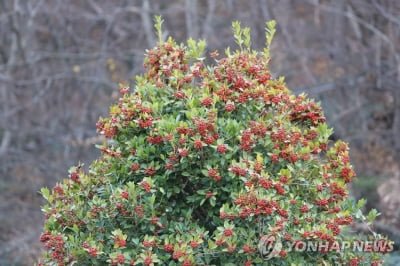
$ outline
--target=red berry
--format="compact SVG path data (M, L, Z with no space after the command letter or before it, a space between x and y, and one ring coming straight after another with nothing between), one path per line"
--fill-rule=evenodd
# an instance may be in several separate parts
M159 220L159 218L158 217L154 217L150 219L150 222L155 225L157 225L157 224Z
M251 266L252 265L252 261L250 260L249 260L245 262L245 266Z
M147 256L144 261L144 263L143 261L144 265L151 265L153 262L152 258L149 256Z
M272 181L268 179L264 178L259 180L259 185L266 189L268 189L272 187L273 185Z
M245 244L242 249L243 249L244 253L248 253L246 254L251 253L253 252L253 249L250 245L246 244Z
M175 98L179 99L183 99L187 97L186 96L184 92L182 91L175 91L174 94Z
M125 87L127 88L120 88L120 93L122 94L126 94L129 90L129 88Z
M202 149L203 148L203 144L201 140L198 139L194 141L193 144L194 148L198 149Z
M145 174L150 175L154 175L156 173L156 169L154 167L150 167L145 169Z
M86 249L89 249L90 247L88 242L86 241L85 240L82 244L82 247Z
M309 209L307 205L304 205L300 208L300 212L305 213L309 211Z
M121 192L121 197L125 199L128 199L129 195L130 194L126 191L122 191L124 192Z
M130 169L132 169L130 170L134 172L137 171L140 167L140 165L138 164L133 164Z
M117 241L117 245L120 247L124 247L126 244L126 240L122 239L120 239Z
M74 172L70 174L70 179L76 183L79 183L80 182L79 179L80 178L78 173L76 172Z
M165 141L171 141L173 139L173 135L169 134L166 134L165 137Z
M151 189L151 188L147 181L143 181L139 184L145 189L146 193L150 193Z
M180 156L183 157L184 157L188 156L189 152L187 149L179 149L178 151Z
M208 145L212 144L215 140L213 136L207 136L204 141L208 144L210 144Z
M117 256L117 260L119 264L124 264L125 263L125 259L124 254L120 254Z
M172 256L173 258L173 259L177 260L185 254L186 253L179 250L178 250L174 252Z
M235 246L230 245L229 244L227 248L229 253L231 253L235 252L236 248Z
M286 192L280 183L275 183L277 184L274 184L275 189L278 194L282 195L286 193Z
M89 248L88 252L90 256L96 258L97 256L98 251L97 248L92 247L90 248Z
M201 103L202 106L206 106L207 107L211 106L213 102L212 98L208 98L210 97L203 99Z
M49 232L44 232L40 237L40 241L43 242L48 242L46 241L50 240L51 236L51 233Z
M230 229L226 229L223 231L224 235L228 237L233 235L233 231Z
M285 240L289 241L293 238L292 237L290 234L286 233L284 235Z
M320 206L325 206L329 204L327 203L329 203L327 199L322 199L320 200L316 200L316 204Z
M224 244L225 243L224 239L220 238L216 240L216 245L220 246Z
M191 261L187 259L183 261L182 265L184 266L188 266L192 265Z
M214 51L210 53L210 57L212 57L213 58L218 56L219 54L217 50Z
M280 182L285 183L287 183L289 181L288 177L284 176L281 176L280 178Z
M207 197L205 198L210 198L215 195L214 194L214 193L210 191L208 191L205 196Z
M193 80L193 76L191 75L187 75L184 77L184 81L187 83L189 83Z
M292 154L289 159L290 162L295 163L298 159L298 155L296 154Z
M279 158L277 154L272 154L271 157L271 161L274 163L279 161Z
M221 154L226 152L227 151L227 147L223 144L221 144L217 146L217 152L221 153Z
M279 256L282 258L286 257L287 253L286 251L282 250L279 252Z
M275 103L279 103L280 102L280 98L278 96L274 96L273 98L272 96L271 102Z
M325 143L321 143L320 146L320 148L322 151L326 151L327 149L327 144Z
M231 112L235 110L236 109L234 104L232 103L227 103L225 106L224 110L227 110L225 111Z
M164 244L164 247L163 247L166 252L173 252L174 250L174 246L170 244Z
M200 244L196 241L192 241L191 240L190 245L192 248L197 248L199 245Z
M208 173L209 177L213 178L217 176L218 174L218 170L213 168L209 170Z

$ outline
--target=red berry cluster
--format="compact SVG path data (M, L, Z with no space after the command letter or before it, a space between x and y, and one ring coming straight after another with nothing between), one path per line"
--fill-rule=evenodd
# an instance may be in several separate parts
M53 234L47 231L41 234L40 239L41 242L44 243L44 247L48 250L49 250L51 258L57 261L58 265L66 265L72 258L67 256L67 252L65 249L65 244L63 236L59 234Z

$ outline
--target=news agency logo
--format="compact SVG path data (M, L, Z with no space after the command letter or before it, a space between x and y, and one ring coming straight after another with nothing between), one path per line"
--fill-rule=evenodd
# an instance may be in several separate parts
M265 260L268 260L274 257L278 257L282 249L282 242L274 236L270 235L270 236L265 235L261 237L259 242L258 249L260 253Z
M350 249L355 252L376 252L387 253L393 251L394 247L394 242L383 239L380 239L372 241L331 241L333 242L325 241L303 241L299 240L295 241L285 241L284 243L277 237L270 235L265 235L260 238L258 248L259 252L265 260L280 256L282 251L289 252L319 252L323 253L330 252L341 252L347 249Z

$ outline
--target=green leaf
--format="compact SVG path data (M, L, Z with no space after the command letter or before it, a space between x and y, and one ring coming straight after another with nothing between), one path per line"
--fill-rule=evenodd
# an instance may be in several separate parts
M241 23L238 21L234 21L232 24L234 38L236 43L237 43L240 48L241 51L242 49L243 39L242 34L243 36L243 30L241 28Z
M264 53L266 58L269 58L270 56L270 47L274 36L276 31L275 26L276 26L276 22L274 20L270 20L272 21L266 22L266 26L265 30L266 34L266 46L264 49Z
M216 199L214 196L210 198L210 204L213 208L216 204Z
M43 197L47 200L49 199L50 193L49 189L46 187L42 187L40 191Z
M204 176L208 177L208 170L204 169L202 169L201 172Z
M357 204L357 208L361 209L362 208L364 207L367 201L366 199L362 198L358 200Z
M154 205L155 199L156 199L155 195L152 195L151 199L150 200L150 205Z
M356 219L365 219L364 215L363 215L361 210L357 210L354 216L355 216Z
M212 250L213 249L217 248L217 246L214 241L210 240L208 240L208 248Z
M203 198L200 202L200 206L202 206L206 200L206 198Z
M243 31L244 39L244 44L249 51L251 47L251 42L250 29L251 28L247 27L246 28L245 27Z
M156 30L158 38L159 38L159 42L162 43L162 25L164 21L161 16L157 15L159 16L155 16L155 24L154 26Z
M375 209L370 209L372 210L368 213L367 217L366 217L369 224L372 224L376 217L380 215L379 214L377 210Z
M71 228L73 232L75 232L77 235L79 233L79 229L77 225L75 223L72 228Z
M266 35L267 47L271 46L272 40L276 32L276 22L275 20L271 20L271 21L266 22L266 29L265 27Z

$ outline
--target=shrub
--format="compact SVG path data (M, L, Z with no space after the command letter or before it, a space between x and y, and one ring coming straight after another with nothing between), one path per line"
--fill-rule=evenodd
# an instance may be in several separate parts
M54 187L51 192L45 188L40 191L49 203L43 208L46 220L41 240L47 250L41 262L47 265L130 265L151 265L155 264L180 265L241 265L262 264L266 258L273 265L349 263L356 265L360 262L380 263L381 255L375 252L358 253L348 248L339 253L336 249L314 252L290 252L290 243L309 240L329 241L331 247L338 241L350 241L354 237L344 231L357 219L366 219L359 210L364 202L355 203L349 199L346 185L356 176L349 161L347 144L341 141L328 142L333 129L328 128L320 105L303 94L295 96L286 87L283 78L273 79L268 67L270 44L275 31L273 22L267 23L266 48L261 53L250 49L249 28L241 28L239 23L233 23L234 36L240 49L233 52L228 49L220 60L217 52L210 53L216 65L206 65L204 56L205 42L190 40L185 44L178 44L172 39L161 41L161 19L157 18L156 26L160 39L156 47L148 51L144 63L147 73L136 77L136 89L121 88L122 95L117 104L110 108L110 116L99 120L97 128L108 140L101 148L102 156L91 164L86 174L80 165L70 169L69 178ZM377 212L372 211L367 218L372 221ZM375 234L370 240L381 238Z

